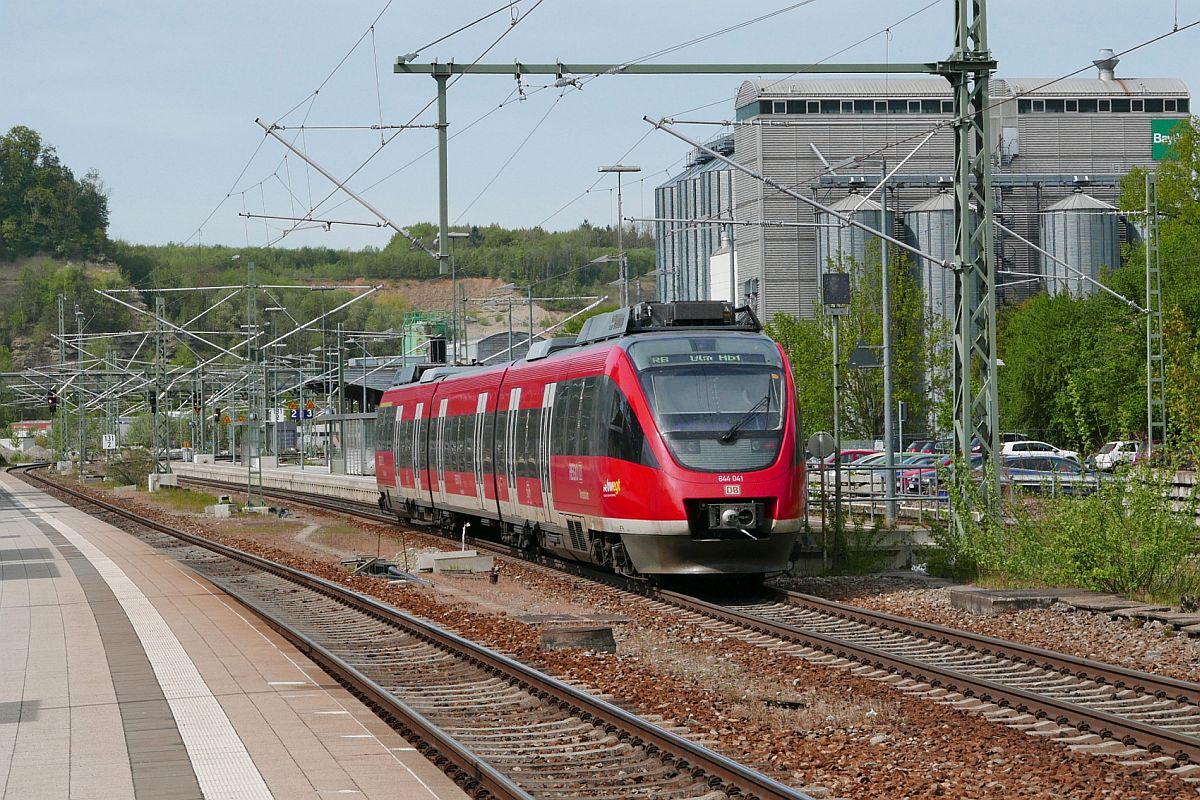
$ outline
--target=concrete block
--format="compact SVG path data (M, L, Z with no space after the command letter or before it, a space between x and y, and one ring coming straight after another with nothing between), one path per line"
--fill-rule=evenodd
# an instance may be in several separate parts
M417 571L422 572L448 573L453 572L480 573L492 571L495 559L490 555L479 556L478 551L473 550L430 553L421 554L418 558Z
M233 505L226 503L218 503L220 504L210 505L205 507L205 514L217 518L231 518L233 511Z
M1009 610L1049 607L1057 601L1057 594L1051 590L1037 589L994 590L971 587L960 587L947 590L952 607L977 614L992 615L1003 613Z
M268 506L263 505L257 506L252 506L248 505L241 508L243 513L257 514L265 516L269 514L272 509Z
M254 466L263 469L271 469L278 468L278 458L275 456L263 456L254 457L252 460Z
M58 461L56 465L56 471L60 474L70 474L74 472L74 462L68 461Z
M605 626L584 627L542 628L539 635L541 650L556 650L574 648L613 653L617 650L611 627Z
M213 454L201 453L194 454L193 463L200 464L211 464L215 463L215 457Z
M172 473L156 474L151 473L147 477L147 481L148 491L155 492L164 487L178 487L178 476Z

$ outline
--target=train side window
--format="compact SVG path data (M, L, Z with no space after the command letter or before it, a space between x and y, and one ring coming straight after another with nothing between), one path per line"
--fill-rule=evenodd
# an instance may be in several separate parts
M495 423L495 472L502 475L506 474L508 462L507 448L508 432L508 412L498 410L494 416Z
M467 431L467 418L464 414L456 417L455 436L455 467L456 471L461 472L465 471L465 453L466 447L465 438Z
M494 443L493 445L495 416L485 410L482 415L482 445L481 464L482 471L485 475L493 473L494 468L493 463Z
M657 467L656 460L650 450L643 430L632 409L628 400L618 387L614 385L611 388L611 401L607 415L607 456L613 458Z
M513 464L514 474L518 477L526 477L526 460L527 456L526 449L526 432L528 420L528 410L519 409L514 412L516 416L513 432L510 457Z
M562 426L564 433L564 454L569 455L579 454L579 432L580 398L579 394L581 386L581 381L567 381L565 406L568 414L562 421Z
M579 422L579 446L575 454L583 456L589 456L594 455L594 422L597 406L596 400L597 388L597 378L593 376L580 380L580 400L578 416Z
M526 478L539 478L539 450L541 442L541 425L542 411L540 407L528 410L526 445L526 467L527 471Z
M553 402L553 414L554 424L552 432L551 450L553 455L558 456L565 455L569 452L567 448L567 422L570 418L569 400L571 392L568 392L571 382L562 382L558 386Z
M532 409L523 409L518 411L517 429L514 444L516 448L516 472L518 477L526 478L531 477L533 473L530 442L532 425L531 421Z
M480 415L474 413L463 416L462 457L462 469L466 472L474 473L475 453L475 436Z

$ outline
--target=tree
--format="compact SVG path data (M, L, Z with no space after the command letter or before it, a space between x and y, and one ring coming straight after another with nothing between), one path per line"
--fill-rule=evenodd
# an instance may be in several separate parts
M107 247L108 207L103 185L94 170L77 182L69 168L62 164L53 148L44 144L36 131L24 126L16 126L0 138L0 260L41 253L69 257L89 257L103 254Z
M936 321L923 322L923 294L910 263L897 249L889 250L890 307L893 374L893 402L904 401L910 410L909 419L927 419L935 399L944 395L946 347L938 342L938 334L944 332L944 325ZM844 365L859 342L875 347L882 344L882 274L878 250L862 265L856 263L830 264L830 269L851 272L851 312L841 319L838 359L842 367L842 424L845 435L875 439L883 434L884 418L882 369L848 369ZM784 347L796 377L799 407L805 431L832 430L832 384L833 370L832 319L819 310L814 318L801 320L778 314L765 331Z

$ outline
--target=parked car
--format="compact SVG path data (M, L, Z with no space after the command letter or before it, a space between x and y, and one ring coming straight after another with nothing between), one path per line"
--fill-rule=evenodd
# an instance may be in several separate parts
M1045 442L1033 440L1023 440L1021 441L1005 442L1002 446L1001 455L1005 457L1012 456L1055 456L1072 459L1076 462L1080 462L1079 452L1059 448Z
M936 440L915 440L910 443L904 452L925 453L933 453L937 442Z
M1141 442L1134 440L1117 440L1106 443L1093 458L1096 470L1111 471L1118 465L1123 463L1128 464L1137 463L1144 455L1144 447Z
M896 475L898 485L903 475L915 468L930 466L943 459L940 455L929 453L896 453L892 471L886 469L886 455L882 454L866 458L852 464L847 473L849 477L849 491L853 494L869 494L884 497L891 493L888 489L890 475ZM897 491L904 491L901 484Z
M900 490L905 493L927 495L944 495L945 491L941 483L943 475L948 475L952 471L955 457L948 454L939 456L935 454L935 458L932 463L917 466L901 473L900 482ZM972 471L980 469L983 463L983 458L981 454L973 454L970 465Z
M1004 459L1001 477L1002 484L1027 493L1048 494L1077 494L1095 492L1098 488L1101 480L1100 473L1087 470L1076 461L1065 457L1038 455L1024 455Z
M952 439L942 439L937 441L931 450L932 453L949 454L956 452L956 442ZM982 451L981 443L977 439L973 437L972 442L972 451L977 453Z
M808 478L810 483L819 483L823 480L826 490L831 491L835 488L834 476L836 471L834 466L839 460L843 469L848 465L862 458L875 455L879 452L871 449L852 448L842 450L839 454L831 454L824 459L809 467Z

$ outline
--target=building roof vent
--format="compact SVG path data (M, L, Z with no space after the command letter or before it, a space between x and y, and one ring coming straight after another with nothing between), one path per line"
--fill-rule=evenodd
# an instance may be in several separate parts
M1113 81L1115 69L1120 60L1114 53L1113 49L1105 48L1100 50L1098 59L1093 60L1093 64L1098 68L1098 76L1100 80L1109 81Z

